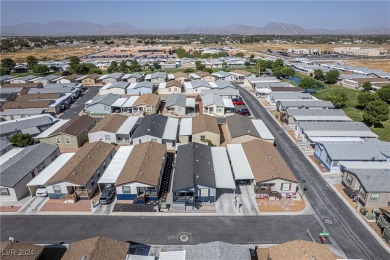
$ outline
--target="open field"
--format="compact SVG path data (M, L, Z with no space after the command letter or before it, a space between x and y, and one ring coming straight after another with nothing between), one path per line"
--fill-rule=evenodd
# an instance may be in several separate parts
M286 51L291 48L298 48L315 49L319 49L323 51L327 50L330 51L337 47L344 47L347 45L339 44L306 44L286 43L282 43L278 44L274 43L255 43L253 44L245 44L233 45L238 49L242 49L250 51L267 51L268 49L275 50L286 50ZM378 45L373 44L369 45L365 45L353 44L355 45L350 45L350 47L370 47L377 48L381 47L386 49L390 49L388 45Z
M317 98L323 100L329 95L333 94L334 92L338 91L342 92L346 94L348 99L346 103L346 107L342 110L353 120L357 122L363 122L363 111L356 108L357 104L358 104L357 100L357 96L359 93L359 91L342 87L337 85L329 85L328 88L320 90L313 94ZM388 120L382 123L383 127L379 128L370 127L371 131L372 131L378 135L380 140L390 142L390 118Z
M367 67L371 69L374 69L383 70L387 72L390 72L390 59L359 59L355 60L349 60L345 61L345 64L348 65L356 66L361 67Z

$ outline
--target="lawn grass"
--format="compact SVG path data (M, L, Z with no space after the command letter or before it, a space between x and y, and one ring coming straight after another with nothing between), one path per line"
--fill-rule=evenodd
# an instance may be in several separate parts
M338 91L342 92L346 94L348 101L347 99L346 105L343 109L346 114L354 121L359 122L363 122L363 111L355 107L358 105L357 98L359 91L347 88L337 85L329 85L326 89L319 90L312 95L319 99L325 100L327 96L331 95ZM378 135L380 140L390 142L390 119L382 123L382 127L373 127L369 126L372 132ZM389 108L390 110L390 105Z

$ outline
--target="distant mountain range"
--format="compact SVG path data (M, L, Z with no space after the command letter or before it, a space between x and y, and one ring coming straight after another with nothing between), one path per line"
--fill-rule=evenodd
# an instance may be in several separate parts
M82 35L116 35L155 34L233 34L252 35L256 34L261 35L319 35L358 34L390 34L390 28L379 28L367 29L347 30L341 29L337 30L319 29L305 29L297 25L291 24L270 22L266 26L262 27L249 26L240 24L233 24L225 26L196 27L174 28L158 28L154 29L142 28L138 28L125 23L115 23L107 25L97 24L84 21L56 21L58 22L40 23L25 23L8 26L1 26L1 36L50 36L73 35L77 36Z

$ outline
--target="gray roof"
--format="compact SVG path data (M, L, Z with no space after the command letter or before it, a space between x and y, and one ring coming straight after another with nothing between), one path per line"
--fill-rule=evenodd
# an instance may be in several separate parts
M208 89L202 90L202 95L205 95L210 93L214 93L220 96L239 96L239 90L237 89L228 88L222 89L217 89L213 88L215 89Z
M207 81L203 80L194 80L190 82L193 89L194 88L205 87L210 88L210 84Z
M143 136L148 135L160 138L162 138L168 118L168 117L162 115L156 114L151 114L153 115L148 115L142 118L142 119L139 125L136 129L132 137L133 138L137 138Z
M260 136L254 125L252 121L249 117L240 115L238 114L234 114L234 115L227 117L226 118L226 123L230 133L230 137L234 138L246 135L248 135L260 138Z
M13 144L7 141L0 140L0 151L2 151L7 148L11 146L13 146Z
M158 77L166 79L167 75L167 73L163 72L156 72L150 75L152 76L150 77L151 79L158 78Z
M107 76L103 79L109 78L111 78L118 79L120 78L124 75L122 73L113 73L106 75Z
M44 88L57 88L55 89L60 88L75 88L80 84L76 83L49 83L44 86Z
M21 92L23 88L21 87L14 87L10 88L0 88L0 94L18 93L20 93Z
M217 75L221 77L227 77L231 75L231 73L226 72L221 70L221 71L216 72L211 75Z
M120 81L122 82L115 82L110 84L107 89L115 88L119 88L126 89L129 85L129 83L127 82Z
M46 86L43 88L29 88L28 93L29 94L37 94L42 93L40 94L58 93L71 93L75 88L71 86L70 86L46 87Z
M8 80L16 77L9 75L2 75L4 76L0 76L0 81L3 81Z
M52 75L48 75L42 78L49 81L60 78L62 76Z
M250 260L251 258L249 249L245 247L240 245L236 245L218 241L214 241L216 242L204 243L192 246L186 248L186 260L202 260L206 259L213 260Z
M53 124L57 119L49 115L40 115L40 116L25 118L16 120L8 121L0 123L1 133L2 134L7 133L11 133L16 131L20 131L26 129Z
M172 190L177 191L192 189L195 185L199 185L211 188L216 188L215 176L212 158L211 149L209 146L197 143L189 143L187 144L178 146L177 151L177 156L174 176Z
M287 114L290 116L295 116L299 115L304 116L347 116L343 110L341 109L286 109Z
M154 87L153 83L148 81L145 81L136 83L135 84L134 86L133 89L142 88L148 88L153 89Z
M215 104L216 105L220 106L224 106L224 104L222 99L219 95L212 93L210 93L208 94L202 96L203 107Z
M10 159L1 165L2 169L0 175L0 185L3 186L12 188L18 183L27 175L39 165L47 158L59 148L53 145L40 143L32 146L27 147L22 151L14 156Z
M141 78L144 76L140 73L138 72L134 72L136 73L128 74L124 75L122 78L122 79L126 79L134 77L135 78Z
M370 130L364 123L360 122L300 122L298 123L304 131L370 131Z
M256 82L255 85L256 88L260 88L277 87L291 87L291 85L287 82ZM292 88L294 88L293 86Z
M384 142L378 141L380 142L346 142L326 143L320 144L326 151L329 157L334 161L384 161L390 158L390 143Z
M0 111L0 116L18 115L35 115L42 114L44 110L43 108L31 108L27 109L13 109L5 111Z
M105 95L98 95L93 98L92 101L88 106L91 106L97 104L102 104L110 106L117 100L120 98L120 95L115 94L111 93L109 93Z
M38 76L31 75L27 75L27 76L16 78L19 80L27 81L32 80L38 78Z
M390 168L386 168L388 169L346 169L346 170L354 175L358 178L359 182L364 188L367 192L375 193L375 192L379 193L383 192L384 193L390 193Z
M186 96L183 96L185 95L178 93L174 93L176 94L169 95L166 101L165 107L177 106L186 107Z
M272 92L274 93L270 93L269 95L271 99L289 99L293 100L308 99L313 99L312 95L309 93L290 92Z
M218 80L214 81L214 82L217 86L219 89L223 89L228 88L236 89L236 87L229 82L224 80Z
M312 108L317 107L334 108L334 105L329 101L322 101L312 100L314 101L309 100L307 101L304 100L300 101L278 101L278 105L280 105L283 107L293 107Z

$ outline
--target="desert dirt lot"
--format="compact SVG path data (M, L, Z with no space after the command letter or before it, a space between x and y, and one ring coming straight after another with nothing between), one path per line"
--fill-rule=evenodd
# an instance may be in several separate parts
M383 70L387 72L390 72L390 59L360 59L356 60L351 60L345 61L345 64L348 65L356 66L361 67L367 67L371 69L374 69Z
M337 47L346 47L346 45L340 44L305 44L285 43L256 43L252 44L245 44L235 45L236 48L251 51L267 51L268 49L275 50L286 50L293 48L298 48L315 49L319 49L323 51L327 50L330 51ZM380 47L385 48L389 48L389 46L385 45L380 45L374 44L367 46L369 45L364 45L354 44L353 47L367 47L378 48Z

